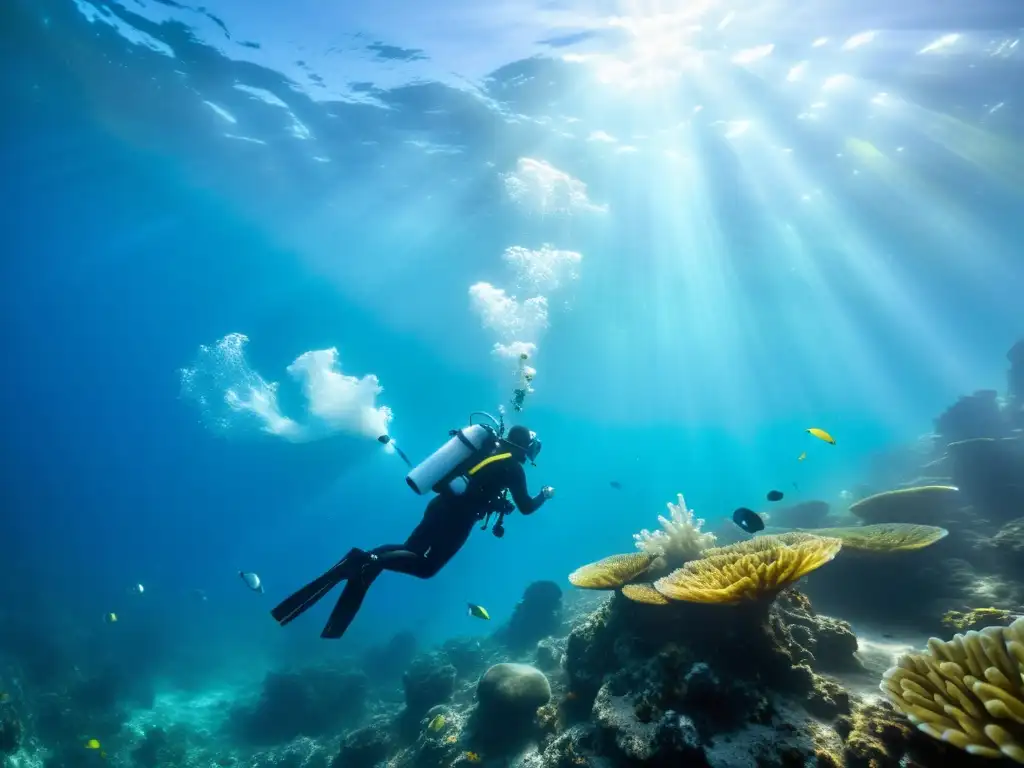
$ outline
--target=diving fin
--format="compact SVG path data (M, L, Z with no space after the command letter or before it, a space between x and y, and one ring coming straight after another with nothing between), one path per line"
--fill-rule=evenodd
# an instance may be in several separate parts
M344 634L357 614L370 587L378 574L372 574L350 579L343 590L321 634L321 638L328 639L340 639Z
M338 584L352 576L363 563L365 552L354 547L346 556L326 572L291 595L270 611L275 618L283 627L314 605Z

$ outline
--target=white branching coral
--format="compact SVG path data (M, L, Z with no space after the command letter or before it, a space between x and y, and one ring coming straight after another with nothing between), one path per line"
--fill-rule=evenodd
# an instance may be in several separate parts
M700 532L705 520L696 518L693 512L687 508L683 494L677 494L677 504L667 503L667 507L670 513L669 517L659 516L660 530L652 532L645 529L634 535L637 549L661 558L673 567L677 567L687 561L698 558L704 550L714 545L716 541L714 534Z

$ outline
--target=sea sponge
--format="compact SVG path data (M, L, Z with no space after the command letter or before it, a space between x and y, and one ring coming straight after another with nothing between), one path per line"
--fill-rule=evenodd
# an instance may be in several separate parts
M864 526L814 529L810 532L816 535L841 539L846 549L878 552L889 552L921 549L935 543L948 535L948 530L936 526L901 523L883 523Z
M666 597L656 590L652 584L646 583L630 584L622 587L622 594L630 600L641 603L655 605L668 605L670 602Z
M583 566L569 575L569 582L578 588L605 590L617 589L633 580L647 571L658 556L652 553L638 552L610 556Z
M637 548L641 551L662 558L673 567L677 567L690 560L700 557L705 550L715 544L716 538L713 534L700 532L705 520L695 518L693 511L688 509L682 494L677 494L677 504L666 503L670 514L669 518L660 515L658 519L662 529L652 532L645 529L634 535Z
M680 569L654 582L655 589L669 599L703 603L733 604L748 600L772 599L778 592L794 583L808 573L831 561L843 546L841 540L800 533L788 533L779 535L758 537L737 544L707 550L703 558L689 562Z
M971 754L992 758L1005 757L1024 765L1024 617L1005 627L993 627L954 635L950 642L931 638L926 653L904 655L884 675L880 688L889 700L919 729L931 737L951 744Z
M900 489L879 493L857 501L848 508L851 513L870 523L916 523L941 519L959 505L959 490L956 486L933 485Z

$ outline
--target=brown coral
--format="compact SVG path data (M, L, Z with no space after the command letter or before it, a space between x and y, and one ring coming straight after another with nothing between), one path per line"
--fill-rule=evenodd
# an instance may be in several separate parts
M825 528L812 530L814 535L839 538L847 549L877 552L887 552L913 550L924 548L944 538L949 533L946 529L936 526L901 523L883 523L871 525L835 528Z
M959 490L956 486L932 485L893 490L873 495L855 502L849 509L851 513L868 522L875 523L916 523L943 518L959 504Z
M993 627L955 635L949 642L931 638L926 653L905 655L885 673L880 688L893 704L923 733L975 755L993 758L1007 757L1024 765L1024 617L1005 627Z
M779 535L758 537L741 543L707 550L703 558L689 562L682 568L654 582L655 589L669 599L703 603L728 604L773 597L780 591L833 559L843 545L839 539L821 537L803 533L788 533Z
M598 561L581 567L568 576L570 583L579 588L604 590L616 589L630 582L647 571L656 559L656 555L644 552L637 552L610 556Z
M654 605L668 605L670 602L666 597L656 590L652 584L646 583L632 584L623 586L621 591L624 596L635 602Z

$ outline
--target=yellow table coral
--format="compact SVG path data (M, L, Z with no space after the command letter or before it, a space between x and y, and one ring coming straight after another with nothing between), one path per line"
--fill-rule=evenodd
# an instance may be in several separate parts
M884 675L880 688L897 709L904 713L912 723L929 736L951 744L971 754L992 758L1005 757L1024 765L1024 617L1005 627L994 627L954 635L950 641L930 639L926 653L904 655Z
M841 540L800 533L788 533L774 536L763 536L728 546L706 550L704 558L691 561L669 575L654 582L655 589L669 599L700 603L733 604L748 600L769 599L807 574L832 560L842 547Z
M933 485L894 490L876 494L860 500L850 506L849 511L861 519L871 523L915 523L928 522L945 516L959 505L959 490L956 486Z
M578 588L606 590L616 589L628 583L647 571L656 558L654 554L642 552L613 555L583 566L569 575L569 582Z
M883 552L914 550L926 547L940 540L949 534L947 530L936 526L900 523L882 523L871 525L836 528L825 528L812 530L814 535L824 536L841 539L846 549Z

